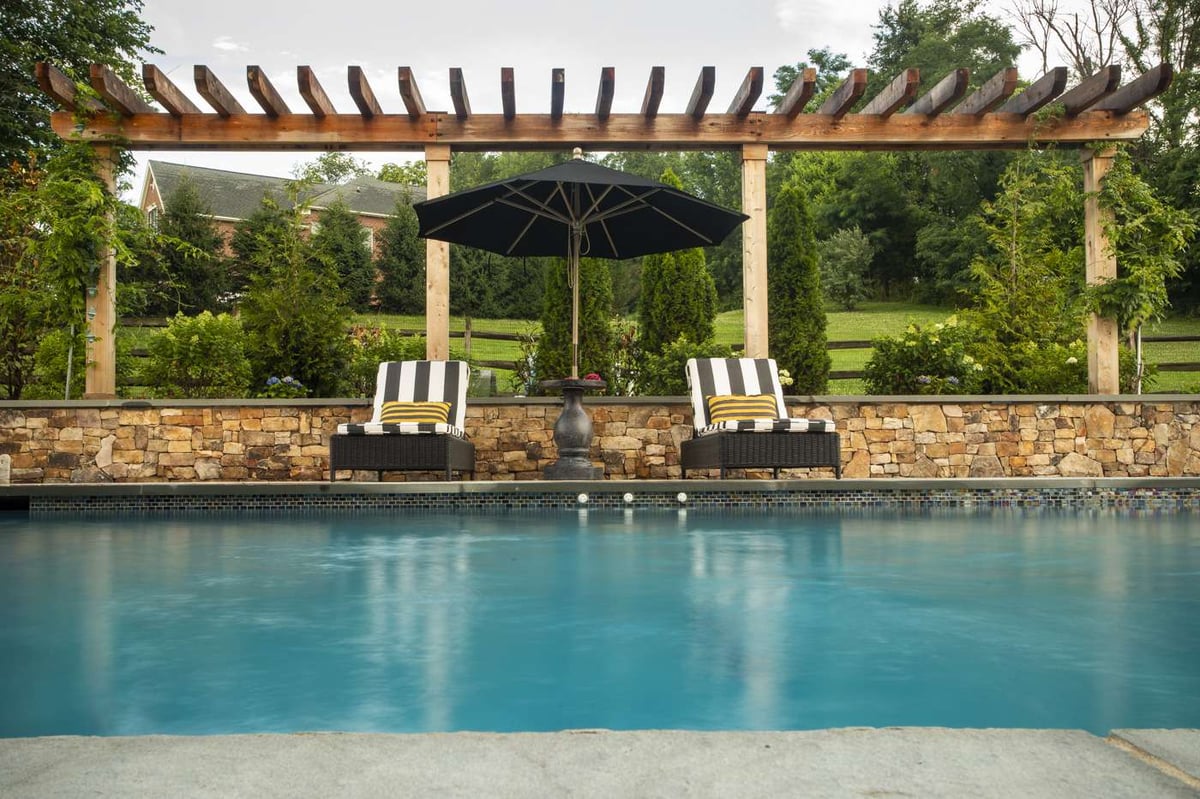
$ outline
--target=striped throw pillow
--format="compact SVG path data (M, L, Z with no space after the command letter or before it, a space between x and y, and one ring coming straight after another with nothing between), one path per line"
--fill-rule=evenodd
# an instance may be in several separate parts
M447 424L449 420L450 403L442 401L418 401L414 402L398 401L388 401L383 404L379 421L383 423L438 423Z
M706 397L710 423L715 424L722 422L756 419L778 419L777 399L772 395L716 395Z

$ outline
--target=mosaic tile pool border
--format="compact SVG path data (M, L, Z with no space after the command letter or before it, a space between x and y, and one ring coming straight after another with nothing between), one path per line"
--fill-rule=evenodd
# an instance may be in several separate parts
M145 487L135 491L79 486L26 492L30 516L161 514L363 512L394 510L424 510L480 513L552 509L688 509L722 511L829 508L933 509L940 508L1056 508L1200 511L1200 480L1185 479L1148 484L1143 481L1101 480L980 481L974 485L962 485L962 481L904 481L903 485L880 486L878 481L781 481L777 483L726 481L707 482L657 481L624 484L610 481L548 485L544 483L339 484L334 489L326 484L257 486L241 484L224 490L211 484L188 491L172 485L168 491Z

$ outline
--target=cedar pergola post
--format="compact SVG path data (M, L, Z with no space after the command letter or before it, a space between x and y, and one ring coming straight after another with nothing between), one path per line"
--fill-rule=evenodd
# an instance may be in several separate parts
M99 253L94 286L88 286L85 306L87 320L85 382L84 399L116 399L116 363L114 329L116 318L116 254L111 241L106 241ZM112 144L94 145L97 162L96 171L107 192L116 195L115 173L117 152ZM110 230L115 223L111 209L107 214L106 225Z
M743 245L743 293L745 358L769 358L768 329L767 224L766 205L766 164L768 149L766 144L749 144L742 147L742 211L751 218L742 225Z
M434 239L426 239L426 314L427 358L431 360L445 360L449 358L449 243ZM449 176L451 149L448 145L431 144L425 147L425 157L427 168L427 198L432 199L449 193Z
M1117 260L1115 251L1108 237L1105 227L1111 220L1111 211L1102 207L1099 201L1099 194L1105 175L1111 166L1115 151L1110 145L1096 148L1084 148L1081 152L1084 174L1084 187L1086 283L1090 286L1104 283L1117 277ZM1089 394L1119 394L1119 354L1117 320L1092 313L1089 317L1087 331Z

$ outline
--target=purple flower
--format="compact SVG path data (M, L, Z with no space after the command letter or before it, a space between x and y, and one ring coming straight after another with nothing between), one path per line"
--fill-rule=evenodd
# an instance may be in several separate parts
M958 378L954 376L950 376L946 379L948 384L957 386L960 382Z
M272 386L278 384L280 381L278 377L272 376L266 381L268 386Z
M921 384L926 385L930 384L931 378L927 375L921 375L917 377L917 382Z

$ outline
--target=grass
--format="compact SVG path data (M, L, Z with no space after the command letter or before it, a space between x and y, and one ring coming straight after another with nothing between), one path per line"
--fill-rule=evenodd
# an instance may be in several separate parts
M953 310L934 306L905 303L870 302L862 304L855 312L827 311L827 336L829 341L867 341L883 335L898 335L910 323L926 324L944 320ZM1144 344L1145 358L1154 363L1200 361L1200 344L1193 342L1154 342ZM478 361L514 361L520 356L519 344L514 341L496 341L473 338L471 358ZM355 324L393 329L424 331L424 316L413 315L358 314L352 319ZM1200 317L1177 317L1146 327L1143 336L1200 335ZM1154 392L1171 393L1200 388L1200 372L1160 372L1153 388ZM717 343L736 344L743 340L743 311L736 310L719 313L715 325ZM539 330L538 323L524 320L474 319L472 326L475 332L522 334ZM872 353L869 348L831 350L832 370L837 371L861 371ZM863 394L862 380L830 380L829 394ZM136 347L143 347L156 330L147 328L124 328L122 334L131 336ZM500 393L509 393L511 370L494 369ZM464 318L450 317L451 332L464 330ZM451 338L451 349L461 352L463 342L461 338Z

